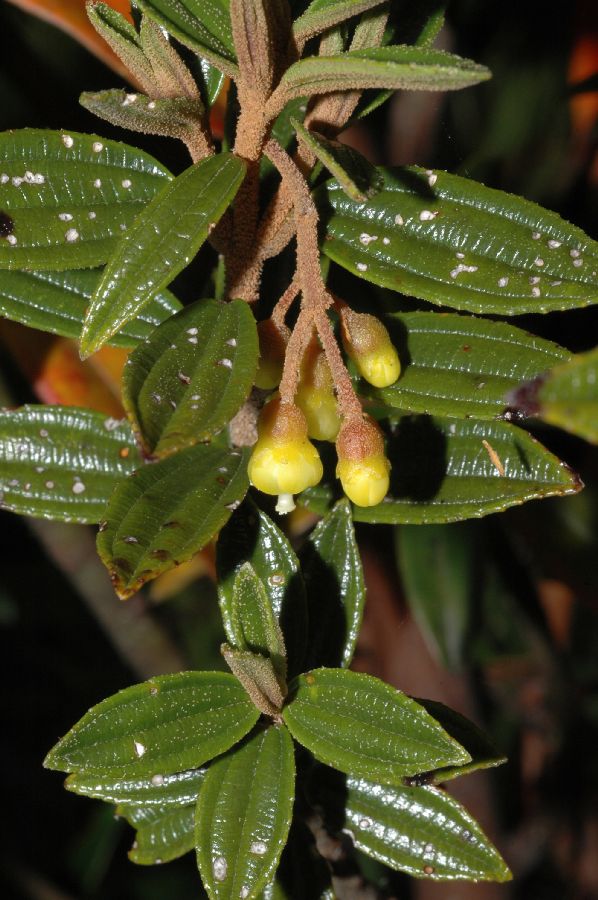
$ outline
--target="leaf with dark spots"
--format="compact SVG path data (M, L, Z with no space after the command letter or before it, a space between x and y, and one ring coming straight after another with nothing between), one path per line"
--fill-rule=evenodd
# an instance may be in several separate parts
M12 218L4 211L0 211L0 238L5 238L12 234L14 229L14 222Z

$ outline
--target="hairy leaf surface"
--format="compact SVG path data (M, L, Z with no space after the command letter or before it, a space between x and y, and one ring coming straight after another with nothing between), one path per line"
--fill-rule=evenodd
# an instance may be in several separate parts
M295 767L293 744L286 728L279 726L257 732L240 747L215 762L208 771L198 799L196 819L196 840L198 867L211 900L236 900L240 897L252 900L271 879L286 842L291 820L294 797Z
M186 308L159 327L130 357L123 376L123 395L125 407L145 447L151 452L161 456L208 439L224 427L240 407L250 392L258 362L258 343L254 316L248 304L240 300L225 304L210 300L202 300Z
M123 599L131 596L145 583L189 558L206 544L219 530L242 499L247 489L247 454L210 445L197 445L139 469L134 476L121 483L112 496L105 513L105 522L98 536L98 550L111 575L117 592Z
M122 236L127 233L140 211L167 186L172 176L159 162L149 155L131 146L91 135L35 129L24 129L0 133L0 210L4 216L0 242L0 268L65 270L98 266L106 262L114 252Z
M129 424L89 410L59 406L25 406L14 411L0 410L0 506L13 512L43 518L84 523L97 523L102 518L112 491L142 462Z
M363 204L348 199L338 182L331 181L318 192L318 201L326 226L323 250L334 261L366 280L437 304L478 313L515 314L579 308L598 301L598 244L576 227L561 219L557 214L528 201L446 172L409 168L383 171L386 187Z
M260 715L239 683L231 674L218 672L183 672L175 675L158 676L146 682L124 689L90 709L50 752L43 763L47 768L98 776L117 776L125 780L172 774L197 767L227 750L248 733Z

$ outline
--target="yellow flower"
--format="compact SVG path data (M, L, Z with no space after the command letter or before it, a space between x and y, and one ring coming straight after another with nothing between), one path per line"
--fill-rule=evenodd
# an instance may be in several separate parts
M287 344L290 334L289 329L285 325L278 326L269 318L257 324L260 353L258 367L255 378L256 387L266 390L271 390L278 386L281 380Z
M362 419L348 421L342 427L336 442L338 461L336 472L346 494L354 504L364 507L375 506L383 500L389 490L389 476L391 465L385 455L383 435L378 425L367 416Z
M399 358L396 350L391 343L375 352L367 353L355 358L356 365L361 376L372 385L379 388L389 387L398 379L401 370Z
M295 398L298 406L305 415L309 437L319 440L334 441L337 436L341 423L337 402L334 392L333 379L327 359L317 340L314 336L305 353L302 361L299 387Z
M341 310L342 338L346 352L354 362L361 376L375 387L381 388L390 386L398 379L401 369L399 357L387 330L380 320L369 314L356 313L346 307Z

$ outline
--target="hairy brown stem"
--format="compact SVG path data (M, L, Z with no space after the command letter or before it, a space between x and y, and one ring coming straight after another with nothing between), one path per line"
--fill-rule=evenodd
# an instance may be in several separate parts
M292 282L277 302L273 310L271 317L272 321L279 327L284 324L285 317L292 304L300 292L299 282L296 275Z

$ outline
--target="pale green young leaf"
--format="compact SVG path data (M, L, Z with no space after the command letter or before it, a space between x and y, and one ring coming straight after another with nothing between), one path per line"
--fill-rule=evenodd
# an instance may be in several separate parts
M195 834L198 866L210 900L253 900L272 878L289 832L294 798L295 768L293 744L286 728L279 726L258 731L232 752L215 761L209 769L197 802Z
M135 103L126 104L127 93L123 90L111 89L98 92L84 92L80 97L80 104L90 112L114 125L141 133L190 140L197 129L201 127L202 115L202 106L198 101L185 97L181 97L153 100L143 94L137 94Z
M509 400L525 415L537 415L550 424L559 427L588 441L598 444L598 347L589 352L577 355L522 385L511 393Z
M308 39L341 23L381 5L386 0L312 0L306 11L296 19L293 25L293 34L297 43L301 45Z
M47 755L44 764L46 768L97 776L117 776L125 780L172 774L197 767L226 751L249 732L257 720L259 714L234 676L220 672L183 672L172 675L157 676L146 682L122 690L90 709Z
M598 302L598 243L554 213L524 199L489 188L465 178L438 171L408 168L383 171L386 186L368 201L359 204L348 199L338 182L331 181L318 192L317 200L325 226L322 251L340 265L366 280L437 304L484 314L513 315L583 307Z
M28 271L11 270L3 272L0 278L0 316L36 329L79 340L85 314L101 276L101 270L83 269L61 272L32 270ZM165 290L155 296L142 311L139 317L131 321L108 341L110 345L129 348L148 338L156 326L181 309L181 304L169 291Z
M471 760L469 754L414 700L374 677L344 669L317 669L299 677L289 688L290 701L283 711L284 720L295 739L309 749L318 760L352 775L380 778L387 783L401 784L404 777L447 766L464 764Z
M32 129L0 133L0 209L3 213L2 236L0 240L0 269L39 269L62 270L99 266L107 261L140 212L167 186L173 176L150 155L127 145L91 135Z
M87 15L92 25L145 90L151 90L153 82L153 74L152 67L142 48L138 33L122 14L106 3L102 2L97 3L87 2L86 7Z
M143 467L117 487L105 512L105 521L98 537L98 552L110 572L116 591L123 599L132 595L145 583L188 559L205 545L222 527L245 495L247 488L247 454L201 443Z
M126 232L105 270L86 317L81 342L81 355L88 356L96 351L130 319L137 317L145 305L181 271L188 265L234 198L245 174L245 162L231 154L220 154L203 160L188 168L148 205L130 230Z
M106 506L115 487L142 464L130 425L90 410L60 406L25 406L13 411L0 409L0 508L25 515L67 522L96 523L102 519Z
M250 392L258 362L258 343L254 316L248 304L239 300L225 304L205 299L187 307L155 330L145 342L139 345L129 358L123 374L123 399L125 407L143 444L151 454L163 456L208 439L222 429L238 410Z
M240 649L247 649L270 658L276 670L284 679L286 675L286 650L283 635L264 584L255 571L250 563L246 562L239 568L234 579L232 603L232 623L236 637L236 646Z

